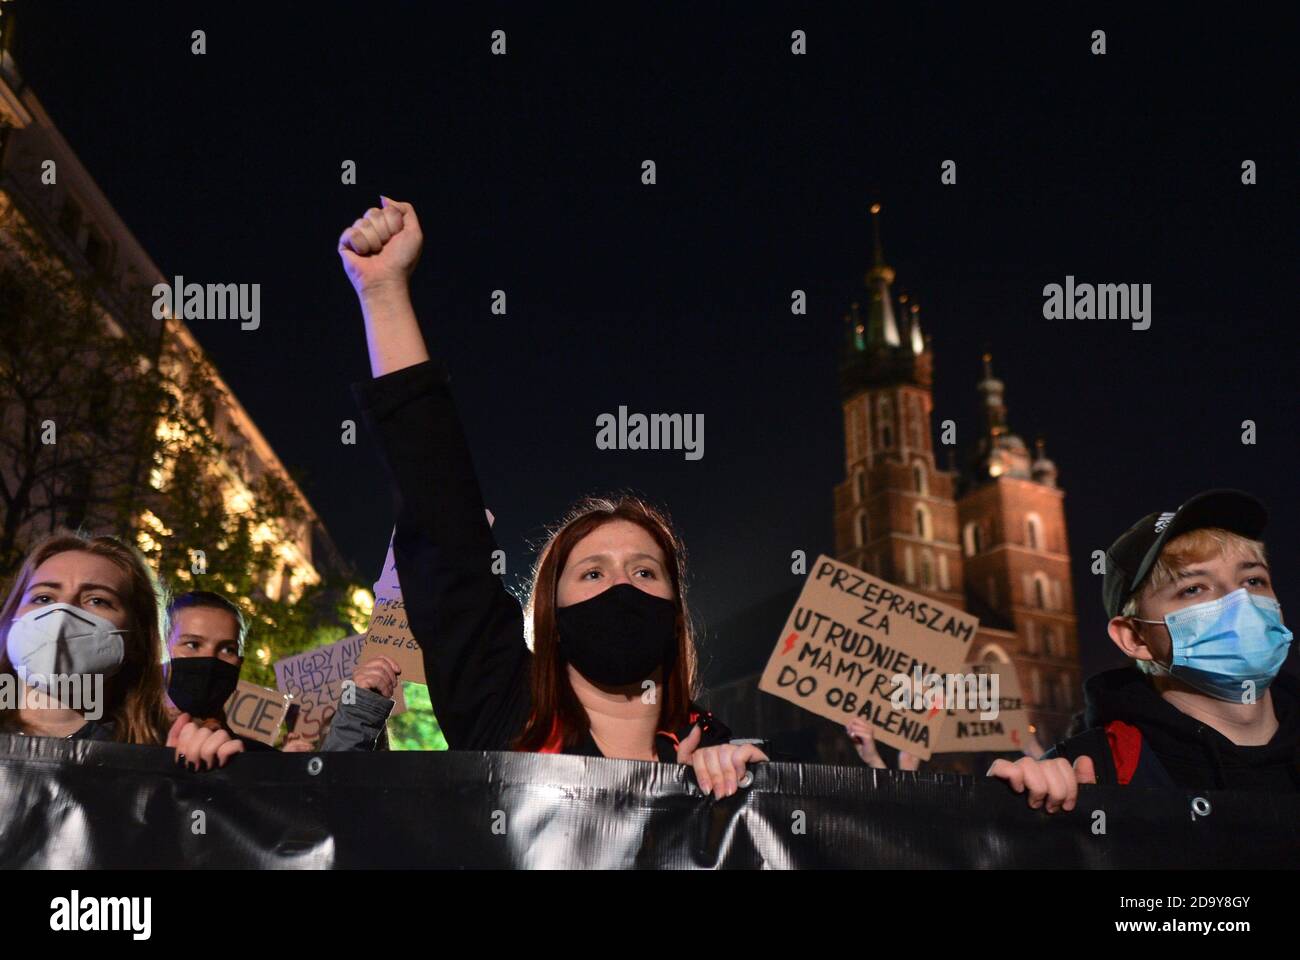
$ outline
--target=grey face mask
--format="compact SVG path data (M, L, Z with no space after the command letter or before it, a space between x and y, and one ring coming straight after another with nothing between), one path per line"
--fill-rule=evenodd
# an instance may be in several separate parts
M12 621L7 638L7 653L15 672L24 683L49 694L51 676L99 675L107 678L118 672L124 661L124 631L104 618L71 604L59 603L39 607Z

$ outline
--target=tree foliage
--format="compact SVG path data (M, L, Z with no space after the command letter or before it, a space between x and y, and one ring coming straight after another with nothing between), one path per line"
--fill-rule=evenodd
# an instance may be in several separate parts
M217 430L222 401L220 384L207 360L163 324L122 320L124 312L138 320L149 308L144 295L111 290L103 277L67 264L36 240L11 209L0 225L10 244L0 256L0 576L11 577L35 540L62 527L117 534L144 552L170 594L203 588L226 596L243 608L251 623L244 678L274 687L273 661L364 629L365 615L351 602L354 586L336 573L313 583L267 593L290 573L285 544L310 538L309 520L287 479L252 457L236 432Z

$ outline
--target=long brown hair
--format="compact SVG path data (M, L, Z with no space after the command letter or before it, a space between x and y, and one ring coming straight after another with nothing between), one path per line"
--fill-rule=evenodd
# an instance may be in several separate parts
M124 640L125 656L121 669L105 682L104 720L112 722L114 740L139 744L162 744L166 726L163 672L162 589L148 564L136 550L112 535L91 537L65 530L54 533L34 546L14 579L9 593L0 610L0 672L17 678L7 653L7 635L36 569L54 555L74 550L107 558L128 575L129 595L123 598L129 617ZM17 712L0 710L0 729L14 729L17 724Z
M514 748L520 751L539 751L557 733L564 748L573 746L589 728L589 718L573 690L559 655L556 616L557 583L573 547L584 537L606 523L622 519L639 525L653 537L663 552L677 610L677 655L674 667L661 686L659 727L671 730L686 725L696 682L696 654L694 636L685 596L685 551L666 514L636 495L626 494L613 498L587 498L574 507L549 538L539 554L524 616L533 653L531 682L532 713Z

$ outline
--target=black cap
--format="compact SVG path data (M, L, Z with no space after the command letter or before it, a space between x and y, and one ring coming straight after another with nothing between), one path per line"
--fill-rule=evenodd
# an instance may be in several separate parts
M1267 521L1267 510L1258 499L1242 491L1223 489L1203 492L1192 497L1173 512L1155 512L1144 517L1118 538L1107 551L1103 591L1103 601L1108 617L1119 617L1126 602L1144 582L1167 542L1180 535L1196 529L1222 528L1252 540L1260 539Z

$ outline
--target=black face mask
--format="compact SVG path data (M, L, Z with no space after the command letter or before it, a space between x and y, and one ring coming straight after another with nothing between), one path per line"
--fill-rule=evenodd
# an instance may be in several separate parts
M560 657L593 682L610 686L629 685L648 678L660 667L666 676L675 664L677 652L676 620L677 612L674 601L652 595L630 584L618 584L585 601L556 609Z
M186 713L205 718L217 716L237 686L240 674L240 666L215 657L183 657L171 659L168 695L173 704Z

